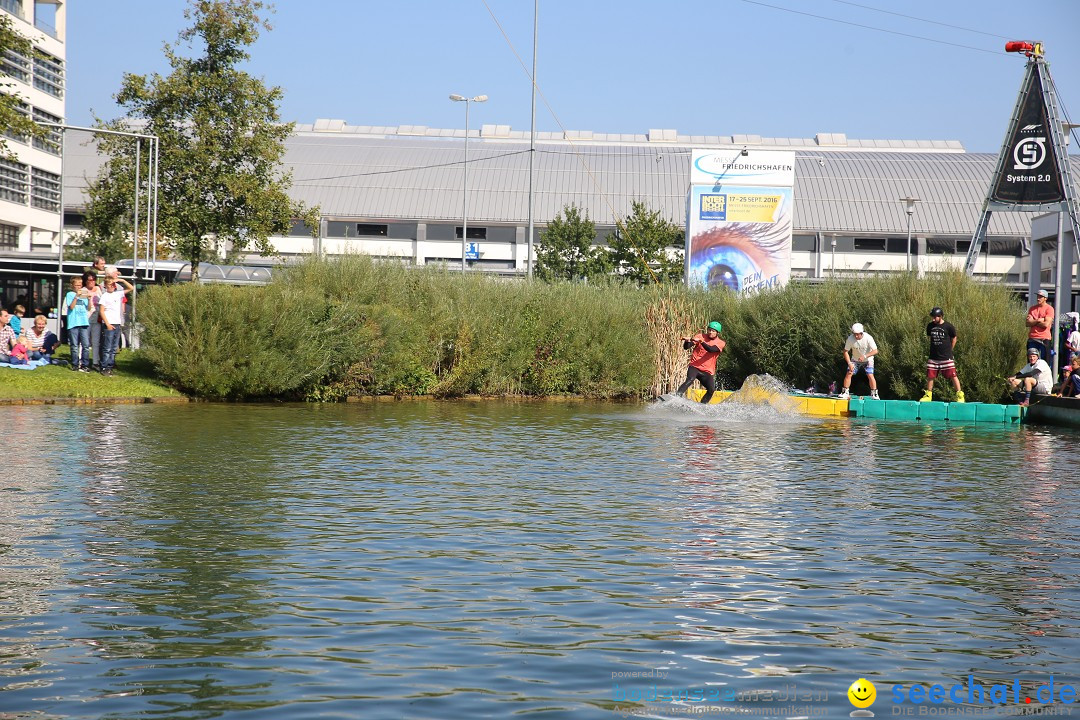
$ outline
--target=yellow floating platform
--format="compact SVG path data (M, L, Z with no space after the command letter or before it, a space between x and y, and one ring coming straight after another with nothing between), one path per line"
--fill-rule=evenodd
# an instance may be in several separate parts
M832 416L851 416L855 414L849 410L849 400L823 396L819 397L795 395L786 395L778 397L783 401L784 408L790 408L806 415L827 417ZM775 404L774 401L778 396L755 389L749 398L744 397L745 391L741 391L740 400L754 402L761 404ZM717 390L713 396L709 404L716 404L727 401L736 392L724 390ZM704 394L704 389L693 388L687 392L687 397L698 402Z

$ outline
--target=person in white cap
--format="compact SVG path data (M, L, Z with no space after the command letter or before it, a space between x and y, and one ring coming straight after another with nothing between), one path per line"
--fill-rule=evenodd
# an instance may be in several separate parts
M843 354L847 370L843 382L843 388L840 394L841 399L850 398L850 388L852 377L861 370L865 372L870 386L872 399L879 399L876 380L874 374L874 357L878 352L877 344L870 334L866 333L861 323L854 323L851 328L852 334L848 336L844 348Z
M1007 379L1011 389L1015 391L1015 398L1020 406L1029 406L1031 391L1047 395L1052 393L1053 374L1046 361L1042 359L1037 348L1031 346L1028 350L1028 363L1013 377Z

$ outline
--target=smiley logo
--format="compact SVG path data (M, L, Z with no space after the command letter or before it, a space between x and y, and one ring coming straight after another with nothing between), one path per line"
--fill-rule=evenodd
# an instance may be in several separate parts
M861 678L852 683L848 690L848 696L849 700L854 707L862 709L870 707L876 701L876 688L872 683L864 678Z

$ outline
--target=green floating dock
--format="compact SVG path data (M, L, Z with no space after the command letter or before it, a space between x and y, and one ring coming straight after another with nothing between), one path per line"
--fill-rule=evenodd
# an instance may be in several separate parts
M876 400L868 398L854 398L848 407L852 415L860 417L901 421L945 421L959 423L981 423L1014 424L1021 422L1024 409L1016 405L987 404L974 402L968 403L922 402L907 400Z

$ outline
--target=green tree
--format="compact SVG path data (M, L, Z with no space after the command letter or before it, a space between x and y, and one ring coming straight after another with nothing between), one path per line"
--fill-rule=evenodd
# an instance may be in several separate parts
M36 138L51 142L48 138L50 130L35 123L32 119L25 104L16 93L17 85L10 74L0 67L0 157L11 159L13 155L8 145L7 137ZM25 60L30 60L35 52L31 41L16 30L11 18L7 15L0 14L0 57L7 56L10 61L13 56Z
M287 196L292 177L280 171L285 142L294 124L280 122L278 107L283 90L269 86L237 67L250 58L248 49L257 39L261 29L271 29L261 14L269 8L259 0L191 0L185 15L192 23L178 38L201 54L191 58L182 56L173 45L165 45L165 55L172 69L168 76L126 74L115 101L128 112L125 119L97 124L106 129L129 130L134 121L142 132L160 137L158 229L175 254L191 262L197 278L198 262L216 256L215 247L234 255L250 248L269 254L274 252L268 236L287 232L295 217L317 228L318 209L307 209ZM131 138L101 135L98 144L110 158L89 190L88 219L98 240L129 231L134 199L134 156ZM140 178L148 178L144 152Z
M595 224L576 205L567 205L553 219L541 234L539 246L537 250L535 271L538 278L545 281L586 279L608 274L612 268L607 250L593 245L596 235Z
M643 285L658 281L662 283L677 283L683 280L683 265L684 230L661 216L660 211L649 211L643 202L633 201L631 215L620 225L608 240L615 270L619 275Z

